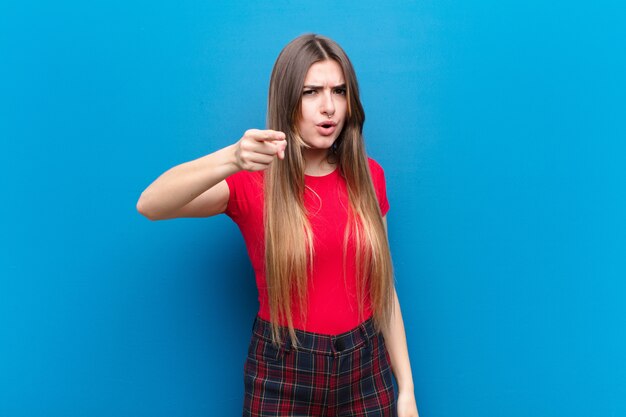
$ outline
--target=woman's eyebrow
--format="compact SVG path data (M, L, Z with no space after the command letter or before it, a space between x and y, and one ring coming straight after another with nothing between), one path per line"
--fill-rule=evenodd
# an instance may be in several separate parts
M312 85L304 85L303 88L316 89L322 89L323 87L324 86ZM329 87L331 88L346 88L346 83L334 86Z

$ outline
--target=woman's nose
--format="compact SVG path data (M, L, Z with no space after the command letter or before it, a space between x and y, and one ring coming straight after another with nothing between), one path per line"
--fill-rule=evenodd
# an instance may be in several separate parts
M321 113L324 113L330 116L334 114L335 110L334 101L331 90L327 92L324 92L323 96L322 103Z

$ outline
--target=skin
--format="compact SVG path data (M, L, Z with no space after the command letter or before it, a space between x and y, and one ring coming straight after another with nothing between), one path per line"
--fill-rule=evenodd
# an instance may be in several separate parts
M345 84L342 68L336 61L327 60L315 63L310 67L305 77L301 103L301 117L297 124L297 128L303 140L310 148L304 148L304 156L306 163L305 175L323 175L334 170L335 166L330 164L326 160L327 151L339 136L344 125L347 109L347 104ZM327 136L319 133L317 125L325 122L336 122L335 132Z
M272 130L250 129L235 143L205 156L176 166L166 171L144 190L137 203L137 210L151 221L185 217L208 217L225 212L230 192L224 179L242 170L253 171L265 170L277 159L284 159L284 152L287 145L284 133ZM328 149L338 137L345 122L347 107L345 91L342 87L345 82L341 67L335 61L329 60L313 64L307 72L302 93L301 117L296 127L308 148L304 150L305 175L325 175L336 168L325 159ZM392 370L398 384L398 417L418 417L405 331L398 298L394 290L394 313L390 325L383 333L391 361ZM332 135L322 135L317 129L317 124L330 119L338 124ZM387 230L386 215L383 220Z

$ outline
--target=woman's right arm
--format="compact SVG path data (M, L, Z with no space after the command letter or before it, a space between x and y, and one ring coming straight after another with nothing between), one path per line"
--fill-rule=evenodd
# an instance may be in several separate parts
M225 178L241 170L256 171L267 169L276 157L283 159L286 143L284 133L271 130L259 130L253 129L247 131L238 142L195 160L181 164L170 169L157 178L141 195L137 203L137 210L146 217L152 220L159 220L183 217L208 217L224 212L228 203L229 191Z

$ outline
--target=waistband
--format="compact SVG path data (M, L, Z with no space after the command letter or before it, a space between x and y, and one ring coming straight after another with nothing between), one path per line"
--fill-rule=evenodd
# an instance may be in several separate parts
M288 351L292 349L307 351L320 354L333 355L348 353L365 345L369 345L371 337L377 336L372 317L355 328L347 332L337 335L327 335L303 331L304 330L295 329L298 346L293 347L286 327L282 327L282 336L281 349ZM253 326L253 334L272 343L272 338L271 323L257 316Z

